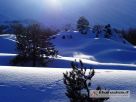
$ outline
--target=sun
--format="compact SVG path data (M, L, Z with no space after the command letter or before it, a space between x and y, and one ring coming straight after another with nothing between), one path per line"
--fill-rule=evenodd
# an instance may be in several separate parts
M56 8L60 6L60 0L48 0L48 6L49 4L52 8Z
M49 8L47 8L50 14L54 15L54 17L59 16L63 9L62 8L62 4L61 0L46 0L46 2L45 2L47 7Z
M50 3L55 4L59 3L58 2L58 0L50 0Z

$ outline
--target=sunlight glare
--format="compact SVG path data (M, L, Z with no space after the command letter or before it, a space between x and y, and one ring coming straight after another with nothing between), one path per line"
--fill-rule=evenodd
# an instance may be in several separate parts
M55 8L59 7L60 5L60 1L58 0L48 0L48 3L50 7Z

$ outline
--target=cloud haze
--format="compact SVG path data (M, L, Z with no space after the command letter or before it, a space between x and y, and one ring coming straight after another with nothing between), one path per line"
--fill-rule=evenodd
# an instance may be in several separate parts
M136 12L135 14L136 8L136 0L59 0L54 1L59 3L49 3L49 0L0 0L0 19L3 20L16 20L33 19L43 23L47 25L53 25L58 26L63 25L68 23L72 23L72 24L76 23L76 21L80 16L84 16L88 18L92 25L97 24L105 24L109 23L113 25L115 27L122 28L136 27L136 18L135 20Z

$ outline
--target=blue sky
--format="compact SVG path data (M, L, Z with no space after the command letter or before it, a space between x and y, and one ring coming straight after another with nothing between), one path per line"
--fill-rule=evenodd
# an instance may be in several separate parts
M50 25L61 26L69 23L74 24L75 24L77 19L81 16L85 16L89 20L92 25L97 24L107 24L109 23L115 27L122 28L136 27L136 18L135 20L136 12L135 14L136 8L136 0L0 0L0 19L3 20L18 20L31 19L36 20L43 23L47 25Z

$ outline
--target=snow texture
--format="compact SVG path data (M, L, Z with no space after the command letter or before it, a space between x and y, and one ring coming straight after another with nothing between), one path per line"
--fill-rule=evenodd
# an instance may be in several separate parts
M66 96L65 95L66 90L62 80L63 78L63 73L70 70L71 69L49 68L34 68L14 67L5 67L1 66L0 69L0 102L68 102L68 100ZM113 97L108 100L108 102L135 102L136 98L136 89L135 91L136 80L135 82L136 76L135 77L136 72L135 71L131 71L113 70L95 70L96 72L95 76L93 78L92 83L93 81L92 88L95 89L97 85L98 87L99 85L103 88L111 89L116 90L130 90L131 92L131 96L128 98L124 98L120 97L116 98Z

